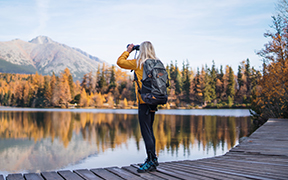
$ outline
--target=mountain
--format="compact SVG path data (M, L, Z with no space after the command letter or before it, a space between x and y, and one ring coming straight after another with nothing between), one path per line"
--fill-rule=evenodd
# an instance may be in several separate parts
M37 71L42 74L46 75L47 74L51 75L53 72L57 75L64 71L65 67L69 68L74 80L82 80L83 75L91 71L96 71L99 64L101 64L106 61L101 60L97 57L91 55L77 48L70 47L64 44L59 43L54 41L48 37L44 36L39 36L28 42L17 39L10 41L4 42L0 42L0 72L9 73L34 73Z

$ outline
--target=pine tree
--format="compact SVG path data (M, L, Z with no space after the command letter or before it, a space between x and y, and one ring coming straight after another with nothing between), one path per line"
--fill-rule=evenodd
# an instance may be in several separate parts
M235 93L235 86L234 73L232 67L229 67L229 70L228 83L227 87L226 92L227 97L231 97L230 98L234 99Z
M211 100L215 100L217 98L216 95L216 88L217 76L216 72L215 63L213 59L212 64L213 62L212 67L210 73L211 81L210 79L211 93Z
M238 65L237 81L238 83L238 92L240 90L243 85L243 81L242 76L243 76L242 71L242 69L240 65Z
M88 73L88 86L87 91L89 95L93 92L94 88L93 85L94 87L94 82L92 74L92 71Z
M174 81L175 83L176 79L176 75L177 77L176 73L176 69L173 63L173 61L171 61L170 66L170 72L169 70L170 74L171 81Z
M168 86L167 91L168 97L170 95L171 87L171 82L170 69L168 64L167 63L166 70L168 75L169 83L169 88Z
M189 63L187 59L186 65L183 69L183 73L182 71L184 78L183 85L184 97L184 101L187 101L185 102L190 103L191 99L190 101L190 97L191 79L190 81L191 72L189 70Z
M202 104L203 100L203 83L200 73L199 68L197 68L197 72L195 78L193 80L194 88L195 96L195 100L197 104Z
M250 95L251 87L251 72L250 65L250 61L248 58L246 61L245 70L244 75L245 73L246 81L247 93L248 97Z
M88 74L84 74L83 77L81 84L81 86L86 92L90 91L88 89Z
M217 74L216 90L216 98L220 100L222 100L222 97L224 89L224 80L223 76L224 78L223 67L224 66L220 65L220 73Z
M109 91L112 91L113 95L114 93L113 92L115 91L116 85L115 71L115 67L116 66L112 65L111 72L110 80L109 83L110 81L109 86Z
M175 91L176 95L177 95L181 94L182 90L182 81L181 74L177 66L177 65L176 63L175 73L176 77L175 84ZM177 64L177 61L176 62Z
M46 107L50 106L50 101L52 96L52 92L50 84L50 80L47 75L46 77L45 75L44 80L44 98L45 96L44 102L44 106Z
M97 87L99 92L101 92L103 94L105 91L105 86L107 85L106 80L105 74L105 70L104 63L103 65L100 77L98 83L97 81L98 86L99 87Z
M57 105L56 104L58 105L57 99L58 100L56 96L57 90L56 91L57 85L57 77L56 77L54 72L53 71L50 82L51 92L52 95L50 100L50 104L53 106Z
M97 68L96 75L96 83L95 88L97 92L100 92L98 83L100 80L101 73L100 70L101 72L100 67L99 63Z
M212 99L211 94L212 96L211 89L212 89L211 86L211 79L209 75L210 70L207 66L207 64L205 69L204 76L204 92L203 90L204 102L205 104L211 102Z

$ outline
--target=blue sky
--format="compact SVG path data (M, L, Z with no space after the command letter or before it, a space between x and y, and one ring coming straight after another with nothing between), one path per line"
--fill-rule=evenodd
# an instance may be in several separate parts
M53 40L70 46L79 48L111 64L115 64L118 57L126 48L127 43L138 44L146 40L151 41L154 45L157 57L161 59L166 65L173 61L178 60L178 66L182 67L182 62L188 60L193 70L206 64L211 67L213 59L217 67L231 65L236 73L239 63L249 57L251 65L257 69L261 68L261 58L255 54L268 40L263 35L272 23L271 17L275 12L275 4L278 0L153 0L32 0L0 0L0 41L8 41L18 38L27 42L39 35L48 36ZM134 52L130 57L134 58Z

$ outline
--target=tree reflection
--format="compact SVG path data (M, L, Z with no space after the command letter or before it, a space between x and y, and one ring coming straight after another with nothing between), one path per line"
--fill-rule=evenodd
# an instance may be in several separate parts
M91 113L83 112L79 113L69 112L40 112L0 111L0 138L5 139L13 138L14 139L31 139L36 142L44 138L51 138L52 142L55 138L59 138L66 148L72 140L73 133L81 134L84 140L97 145L98 151L104 151L109 148L113 149L127 143L130 138L135 139L138 150L140 146L141 136L137 115L129 114L95 113ZM158 155L161 150L168 149L173 154L178 151L179 147L183 146L185 152L189 153L189 148L197 145L203 147L204 152L212 149L215 153L217 147L222 147L223 150L226 144L228 150L235 145L240 137L247 136L251 133L251 122L250 117L231 117L209 116L168 115L158 114L155 118L154 126L153 126L156 139L156 150Z

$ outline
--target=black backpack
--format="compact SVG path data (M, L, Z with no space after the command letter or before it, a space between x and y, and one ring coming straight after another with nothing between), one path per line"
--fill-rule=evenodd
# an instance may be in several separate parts
M144 62L143 67L143 74L141 82L142 82L142 86L141 91L139 85L136 73L134 72L135 79L138 86L138 91L141 95L142 100L147 104L150 105L162 105L167 103L168 97L167 92L167 88L169 85L168 73L167 73L166 69L163 64L160 60L150 59L149 59Z

